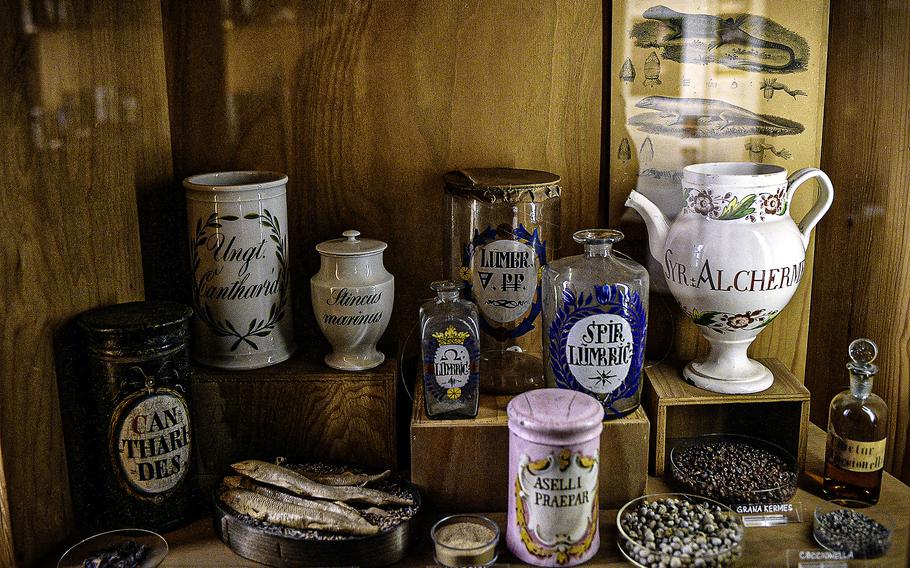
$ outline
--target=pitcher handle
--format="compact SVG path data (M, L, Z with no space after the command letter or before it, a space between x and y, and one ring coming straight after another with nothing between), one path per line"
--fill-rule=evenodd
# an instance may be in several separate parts
M818 178L819 194L814 205L798 224L804 249L808 248L811 231L831 207L833 201L834 189L829 177L821 170L817 168L804 168L794 172L788 179L787 193L791 202L795 190L806 181L813 178Z

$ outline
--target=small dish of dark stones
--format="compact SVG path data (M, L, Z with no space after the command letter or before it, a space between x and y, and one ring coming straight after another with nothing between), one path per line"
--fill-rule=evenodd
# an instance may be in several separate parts
M729 434L711 434L677 441L670 453L670 470L673 481L679 490L713 499L725 504L773 504L784 503L792 499L796 492L799 475L799 468L795 458L782 448L772 443L749 436Z
M868 559L877 558L886 554L891 546L892 524L889 516L870 507L865 502L841 501L837 503L826 503L818 506L814 512L813 533L814 538L819 545L827 550L842 553L856 559Z
M679 493L645 495L624 505L617 515L617 544L624 557L636 566L648 568L654 567L675 568L694 566L709 568L714 567L730 566L742 555L745 527L737 514L725 505L703 497Z
M141 529L120 529L97 534L79 542L66 551L57 564L57 568L154 568L160 565L168 554L168 544L162 536L152 531Z
M410 500L414 503L407 506L385 506L381 509L364 504L350 503L366 520L380 528L378 535L357 536L312 529L303 530L261 521L231 509L217 497L227 488L223 485L215 487L213 496L216 534L239 556L271 566L358 566L365 567L386 566L400 561L404 556L408 546L417 536L417 523L414 518L420 510L421 500L417 488L396 474L372 484L368 487ZM374 475L380 471L355 466L317 462L294 464L284 462L283 467L302 473L313 472L328 474L352 473Z

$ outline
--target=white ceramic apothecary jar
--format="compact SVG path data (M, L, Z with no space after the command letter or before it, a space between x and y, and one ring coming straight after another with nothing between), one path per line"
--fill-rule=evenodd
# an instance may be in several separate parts
M264 171L230 171L196 175L185 179L189 244L193 287L194 327L193 356L197 361L210 366L227 369L256 369L288 360L295 349L291 310L286 201L287 176L281 173Z
M311 293L313 308L319 327L334 349L325 358L326 365L341 370L366 370L380 365L386 357L375 346L389 324L394 299L394 278L383 266L383 252L387 247L386 242L370 239L360 239L360 231L351 230L343 232L343 238L324 241L315 247L321 256L320 270L311 280Z
M726 394L745 394L763 391L772 385L774 377L768 368L747 356L747 349L758 334L777 317L793 296L802 279L811 231L831 206L834 190L828 176L816 168L803 168L789 176L783 167L767 164L723 162L688 165L684 168L682 186L686 199L683 209L671 223L655 204L636 191L632 191L626 203L640 213L648 227L650 253L662 264L669 289L687 316L699 327L712 348L707 358L689 363L683 371L684 378L703 389ZM813 177L819 181L819 191L815 204L798 223L790 217L790 204L796 188Z

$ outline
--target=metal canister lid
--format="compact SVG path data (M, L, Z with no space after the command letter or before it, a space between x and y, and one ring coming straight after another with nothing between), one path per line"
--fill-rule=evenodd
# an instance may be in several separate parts
M546 171L508 168L473 168L453 171L444 175L446 191L454 195L463 195L491 203L503 202L508 203L539 202L561 196L560 176Z
M378 240L357 238L362 234L356 230L349 230L342 233L343 238L328 240L320 243L316 246L316 250L321 254L325 256L351 257L372 255L380 253L387 248L387 243Z
M167 301L145 301L117 304L93 309L80 315L77 321L89 349L98 353L115 356L122 355L139 355L168 349L186 341L188 333L188 322L194 312L190 307L180 303Z
M604 414L603 406L593 397L582 392L566 389L546 388L532 390L517 396L510 401L507 407L508 423L509 429L521 437L532 442L542 444L570 444L581 443L601 434Z

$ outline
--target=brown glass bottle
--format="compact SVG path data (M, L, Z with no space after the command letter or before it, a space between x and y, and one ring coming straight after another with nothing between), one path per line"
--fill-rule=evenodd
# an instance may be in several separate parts
M851 343L849 352L852 360L847 366L850 373L850 388L835 396L830 405L823 488L824 496L831 501L853 500L875 505L879 498L884 463L887 434L888 408L883 399L871 392L873 379L878 367L872 364L878 350L873 342L867 339L858 339Z

